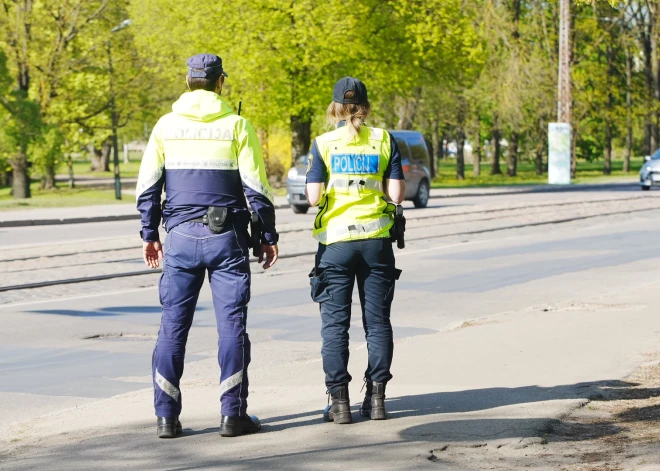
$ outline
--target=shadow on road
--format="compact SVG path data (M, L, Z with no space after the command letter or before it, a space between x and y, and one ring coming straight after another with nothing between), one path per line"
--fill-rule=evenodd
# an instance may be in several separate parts
M121 429L108 430L105 435L50 448L30 449L33 455L17 459L0 458L2 469L96 470L140 469L196 470L225 468L238 469L288 469L292 470L315 469L323 464L342 463L351 467L390 463L382 469L391 469L428 463L424 455L430 446L465 441L484 443L494 440L532 436L550 432L558 420L550 417L545 418L535 410L536 417L497 417L497 411L490 417L448 417L442 421L443 414L476 412L512 405L566 399L583 399L610 400L629 394L639 397L650 397L660 395L660 388L637 389L635 383L616 380L545 387L493 388L424 394L387 398L390 421L377 423L358 417L357 406L353 407L356 424L345 426L323 423L321 409L263 418L264 430L256 435L229 439L218 437L216 427L198 429L185 428L183 437L172 440L159 440L155 435L155 425L151 421L134 423ZM603 436L619 433L617 428L602 427L594 432ZM396 420L405 418L419 418L411 427L411 420ZM594 435L584 435L584 439L592 439Z

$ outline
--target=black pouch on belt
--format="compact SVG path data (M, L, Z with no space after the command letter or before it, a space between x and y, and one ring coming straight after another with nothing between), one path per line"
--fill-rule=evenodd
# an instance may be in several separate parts
M228 209L225 207L215 207L211 206L208 210L206 216L208 226L211 231L216 234L223 232L228 221Z

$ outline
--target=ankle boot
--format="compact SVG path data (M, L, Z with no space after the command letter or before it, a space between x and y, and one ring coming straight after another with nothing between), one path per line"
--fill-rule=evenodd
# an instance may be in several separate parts
M372 399L373 383L365 380L364 387L366 390L364 399L360 408L360 414L362 417L371 418L372 402L371 404Z
M348 389L348 385L343 385L335 392L330 394L330 398L332 403L327 406L324 412L324 420L328 422L334 422L337 424L348 424L352 423L352 417L350 409L350 403Z
M387 419L385 407L385 389L386 383L378 382L373 382L371 400L371 407L370 416L371 420L383 420Z

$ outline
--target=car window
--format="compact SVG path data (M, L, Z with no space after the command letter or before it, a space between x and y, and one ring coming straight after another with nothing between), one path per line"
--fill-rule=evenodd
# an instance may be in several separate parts
M296 160L296 166L307 166L309 161L309 155L307 154L299 156Z
M429 160L428 151L424 139L422 135L417 133L412 133L405 136L409 146L411 155L413 162L422 162L428 164Z
M402 164L409 164L411 157L411 153L410 149L408 145L404 139L397 137L393 137L398 146L401 156Z
M658 149L652 154L651 159L654 160L660 160L660 149Z

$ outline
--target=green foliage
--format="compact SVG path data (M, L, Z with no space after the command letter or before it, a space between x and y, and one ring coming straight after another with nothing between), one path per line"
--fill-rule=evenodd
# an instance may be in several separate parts
M269 165L277 174L286 170L282 130L290 130L293 122L312 123L312 135L327 130L325 115L335 81L345 75L357 76L367 84L373 109L370 125L419 129L432 140L452 140L465 135L469 141L491 139L495 129L509 140L513 132L519 138L521 159L545 149L547 124L555 119L556 107L559 0L354 0L349 6L342 0L290 0L237 0L217 3L188 0L80 0L33 1L28 12L19 0L7 0L0 17L0 172L26 152L36 174L53 176L61 161L86 155L90 146L98 149L110 138L110 84L114 89L122 140L145 139L157 118L170 110L171 103L185 90L186 58L198 52L212 52L222 56L228 74L222 94L235 109L242 100L243 113L265 138L264 147L273 153ZM571 5L573 51L572 78L574 132L578 157L591 162L603 158L608 127L614 147L623 148L629 123L633 130L632 151L639 153L652 144L652 124L658 125L660 109L650 83L660 83L659 73L645 70L645 41L656 41L660 28L643 22L659 16L645 14L659 6L657 2L577 0ZM112 34L111 29L128 17L134 21L130 27ZM629 87L626 71L626 57L635 58ZM29 84L18 83L21 69L29 72ZM277 136L278 145L268 145L268 136ZM632 105L626 103L627 91L632 92ZM607 56L614 58L614 68L608 65ZM108 70L111 55L114 73Z

